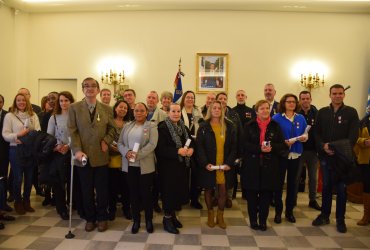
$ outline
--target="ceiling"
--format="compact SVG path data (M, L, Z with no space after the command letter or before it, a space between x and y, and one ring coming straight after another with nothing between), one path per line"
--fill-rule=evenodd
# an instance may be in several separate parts
M231 10L236 11L240 10L255 11L275 11L298 12L320 12L343 13L370 13L370 0L300 0L296 1L284 0L0 0L0 7L4 4L16 10L33 13L62 12L97 11L126 11L149 10Z

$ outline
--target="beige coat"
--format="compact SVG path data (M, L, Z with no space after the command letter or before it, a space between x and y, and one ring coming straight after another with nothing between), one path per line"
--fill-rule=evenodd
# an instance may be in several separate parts
M112 108L97 101L95 115L92 122L91 120L87 104L85 100L72 104L69 109L68 121L67 125L71 139L71 148L74 153L81 151L85 153L88 157L90 165L93 167L108 165L109 161L109 152L103 152L101 149L101 141L104 140L108 145L112 143L113 139L113 134L114 124ZM82 166L80 161L75 160L75 165Z
M140 161L140 166L141 174L146 174L151 173L155 171L155 153L154 151L157 145L158 137L158 132L156 122L146 121L144 124L143 133L140 144L139 150L137 153L136 159ZM132 149L128 148L128 136L130 131L135 125L135 121L126 124L125 125L121 132L118 143L118 148L122 156L122 169L124 172L128 172L128 161L126 157L127 152Z

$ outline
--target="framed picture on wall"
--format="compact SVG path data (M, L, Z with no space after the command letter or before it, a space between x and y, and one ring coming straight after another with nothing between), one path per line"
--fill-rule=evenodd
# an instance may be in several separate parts
M228 88L228 64L229 59L227 53L197 53L196 74L196 93L221 92L227 92Z

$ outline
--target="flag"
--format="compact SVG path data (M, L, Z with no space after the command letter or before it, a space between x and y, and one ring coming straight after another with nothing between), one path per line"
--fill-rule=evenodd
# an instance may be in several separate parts
M175 78L174 83L174 88L175 88L174 92L174 96L173 101L174 103L178 101L181 97L183 93L182 86L181 77L181 73L182 72L178 71Z

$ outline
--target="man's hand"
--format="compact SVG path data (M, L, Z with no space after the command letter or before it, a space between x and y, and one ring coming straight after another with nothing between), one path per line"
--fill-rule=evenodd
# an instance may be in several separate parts
M84 152L80 151L79 151L75 153L75 157L78 161L82 162L82 158L83 156L87 157L87 156Z
M107 143L103 140L101 142L101 148L102 152L107 152L108 151L108 147Z

